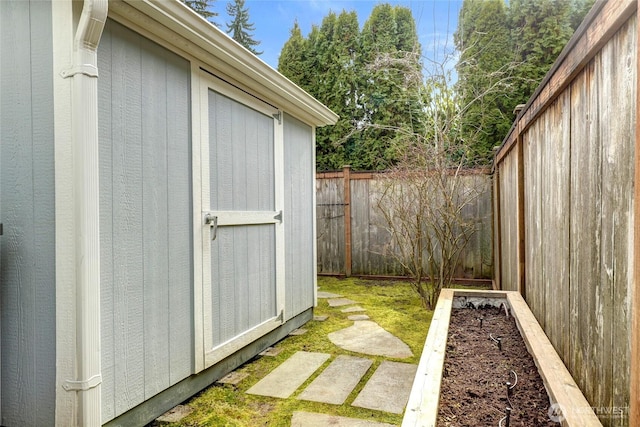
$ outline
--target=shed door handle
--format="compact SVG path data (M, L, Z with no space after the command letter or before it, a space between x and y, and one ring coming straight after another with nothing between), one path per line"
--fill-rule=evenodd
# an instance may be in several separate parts
M212 230L212 241L216 239L217 235L218 221L218 217L207 213L205 216L205 224L210 226Z

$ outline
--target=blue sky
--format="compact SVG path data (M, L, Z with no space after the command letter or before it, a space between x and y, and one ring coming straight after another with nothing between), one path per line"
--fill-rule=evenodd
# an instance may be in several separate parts
M245 5L249 10L250 20L255 26L254 38L262 43L255 49L265 52L259 57L272 67L277 68L279 54L284 44L288 40L294 21L298 21L304 36L308 35L313 25L320 25L324 17L331 11L339 13L343 10L349 11L356 10L361 28L376 4L385 3L381 1L355 0L246 0ZM458 15L463 0L415 0L391 1L385 2L410 8L414 17L427 65L430 59L442 62L444 53L453 54L453 35L457 26ZM214 4L214 10L220 14L215 19L222 30L226 32L226 23L230 21L226 13L227 0L217 0ZM454 60L447 66L452 69Z

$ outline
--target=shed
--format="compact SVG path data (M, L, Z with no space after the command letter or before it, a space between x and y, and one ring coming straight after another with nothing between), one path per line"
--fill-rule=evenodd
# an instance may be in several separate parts
M142 425L214 382L312 318L315 301L315 127L334 124L338 116L177 0L0 1L0 276L0 419L2 426Z

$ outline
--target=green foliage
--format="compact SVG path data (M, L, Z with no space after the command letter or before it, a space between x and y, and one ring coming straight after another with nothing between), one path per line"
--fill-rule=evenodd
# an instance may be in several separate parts
M245 7L245 0L234 0L228 3L226 9L232 20L231 22L227 23L227 33L235 40L255 55L260 55L264 52L259 52L254 48L260 44L260 42L253 39L254 24L249 22L249 9Z
M510 46L510 37L507 21L507 10L503 0L493 0L481 1L467 0L463 4L460 14L459 26L454 38L460 57L457 67L458 75L457 89L461 104L466 111L462 123L462 137L472 157L484 163L490 162L492 155L492 147L499 144L508 131L512 120L510 113L517 101L512 97L511 88L507 83L512 69L511 65L515 59Z
M211 19L218 16L218 13L212 10L213 5L216 0L181 0L208 21L217 26L219 25Z
M462 123L462 136L470 152L487 165L492 159L492 147L499 145L508 132L514 119L513 111L515 106L527 102L592 5L594 0L487 0L465 0L461 9L455 41L460 57L457 65L458 77L457 89L462 107L467 110Z
M374 8L362 31L360 31L357 13L343 11L339 14L331 12L324 18L320 27L314 27L305 40L296 22L280 56L278 70L329 107L341 117L336 126L317 129L317 169L322 170L338 169L348 163L356 169L385 169L397 160L397 136L393 129L398 127L419 129L423 121L421 90L422 79L418 40L414 21L409 9L382 4Z

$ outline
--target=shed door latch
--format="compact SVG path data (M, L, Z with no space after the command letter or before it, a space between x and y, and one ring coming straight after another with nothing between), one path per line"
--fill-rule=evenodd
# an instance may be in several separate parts
M217 235L218 221L218 217L213 215L209 213L208 212L205 216L205 224L210 226L210 227L212 231L212 241L216 239Z

